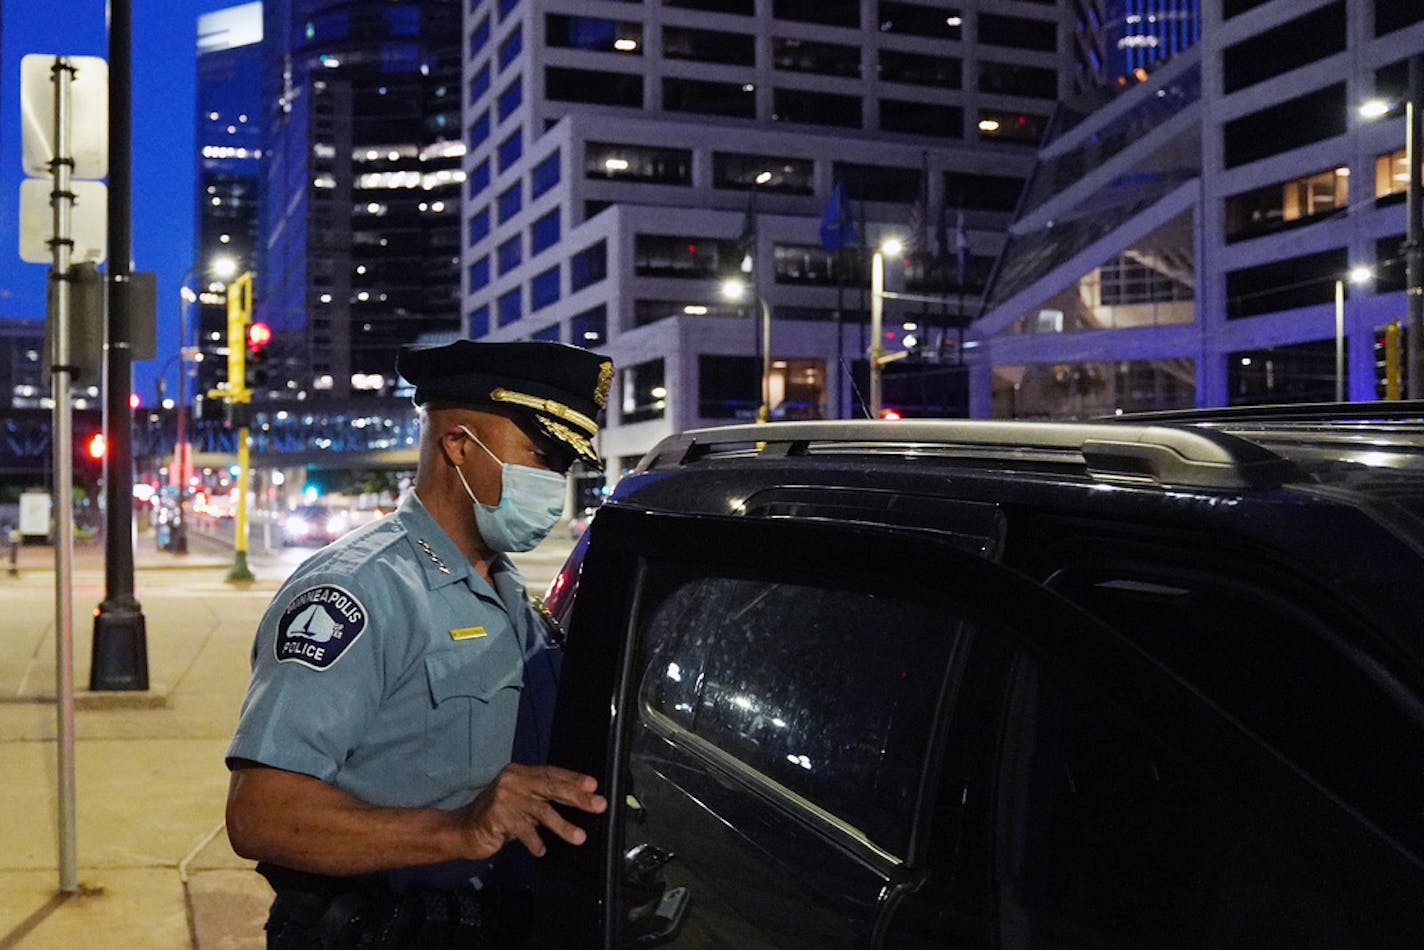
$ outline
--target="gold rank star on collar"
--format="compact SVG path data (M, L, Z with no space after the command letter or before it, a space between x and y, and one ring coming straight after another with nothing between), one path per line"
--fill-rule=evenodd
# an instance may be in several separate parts
M451 570L424 539L417 539L417 543L431 560L438 568L442 574L451 574Z

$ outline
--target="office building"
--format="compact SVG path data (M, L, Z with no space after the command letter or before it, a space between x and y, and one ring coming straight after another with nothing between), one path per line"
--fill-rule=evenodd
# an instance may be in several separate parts
M1125 87L1144 79L1153 68L1194 46L1200 38L1201 21L1200 0L1073 0L1073 12L1075 17L1074 50L1077 67L1075 81L1079 90L1109 87Z
M199 346L205 359L196 364L197 393L205 393L226 377L225 362L216 351L226 344L226 309L222 281L211 272L215 261L229 257L240 272L255 267L258 223L257 201L261 139L262 3L251 2L209 13L198 18L196 108L198 156L195 183L195 245L191 272L183 299L187 346Z
M1226 0L1203 6L1202 42L1044 146L987 296L985 313L971 328L973 414L1006 417L1080 417L1131 410L1327 400L1335 395L1337 343L1344 356L1343 393L1352 400L1376 398L1375 344L1389 323L1405 315L1403 260L1405 165L1402 109L1407 57L1424 52L1424 6L1383 0ZM1359 108L1371 99L1383 100L1383 117L1366 118ZM1353 287L1345 278L1359 266L1373 275Z
M45 376L42 357L45 339L45 321L37 319L6 319L0 319L0 404L13 409L49 407L51 403L48 382Z
M341 399L392 392L396 348L427 334L459 331L459 202L464 146L460 134L460 0L333 2L329 0L269 0L264 7L265 61L262 94L264 131L256 301L257 317L275 331L268 394L300 399Z
M910 414L963 403L955 330L974 308L1033 159L1033 150L1072 74L1067 3L976 0L960 3L782 0L670 0L637 4L570 0L476 0L465 11L464 331L477 339L555 339L605 351L618 366L601 447L614 476L671 430L754 419L762 402L762 315L770 314L768 413L775 419L859 416L864 404L868 273L864 253L823 243L820 224L838 185L851 210L831 220L869 244L893 233L910 243L907 253L888 263L887 284L903 297L886 304L887 348L920 350L924 356L893 366L886 392ZM723 281L734 276L745 285L741 302L723 297Z

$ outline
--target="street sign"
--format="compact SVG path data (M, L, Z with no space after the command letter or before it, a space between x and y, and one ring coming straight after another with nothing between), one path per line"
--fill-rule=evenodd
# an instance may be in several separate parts
M106 185L96 181L72 181L70 189L75 195L71 221L74 262L102 263L107 257L107 212ZM28 178L21 182L19 231L21 259L27 262L50 264L53 259L49 242L54 233L51 200L53 184L50 179Z
M20 494L19 505L19 530L22 536L31 537L48 537L52 528L51 513L51 499L48 493L27 491Z
M26 175L43 178L51 177L50 163L54 157L55 97L53 70L56 61L62 58L75 69L71 89L71 152L74 159L73 178L91 180L105 178L108 168L108 64L103 58L89 56L59 57L47 54L29 54L21 59L21 87L22 163Z

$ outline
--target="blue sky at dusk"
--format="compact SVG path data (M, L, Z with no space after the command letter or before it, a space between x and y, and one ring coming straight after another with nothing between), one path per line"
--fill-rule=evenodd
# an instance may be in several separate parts
M193 257L194 107L197 18L202 14L238 4L239 0L131 0L133 31L132 119L133 157L133 268L158 274L158 359L135 364L135 390L147 405L154 402L156 371L176 352L180 279ZM4 0L0 39L0 213L0 319L44 318L46 266L20 262L17 235L19 185L22 178L19 109L20 58L30 53L107 56L105 0L70 0L63 5L37 0ZM171 388L176 372L171 364L166 372Z

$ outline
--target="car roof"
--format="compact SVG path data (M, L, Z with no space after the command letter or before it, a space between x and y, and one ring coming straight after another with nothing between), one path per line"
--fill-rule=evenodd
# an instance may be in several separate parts
M1372 485L1392 485L1395 494L1412 484L1424 499L1424 403L1374 403L1347 407L1285 407L1288 411L1207 411L1129 416L1085 422L1045 422L978 420L831 421L748 425L692 430L665 439L644 457L636 471L666 470L712 459L782 458L811 455L825 458L892 456L950 459L991 468L1006 462L1037 462L1107 483L1224 491L1238 491L1304 482L1337 484L1368 492Z

